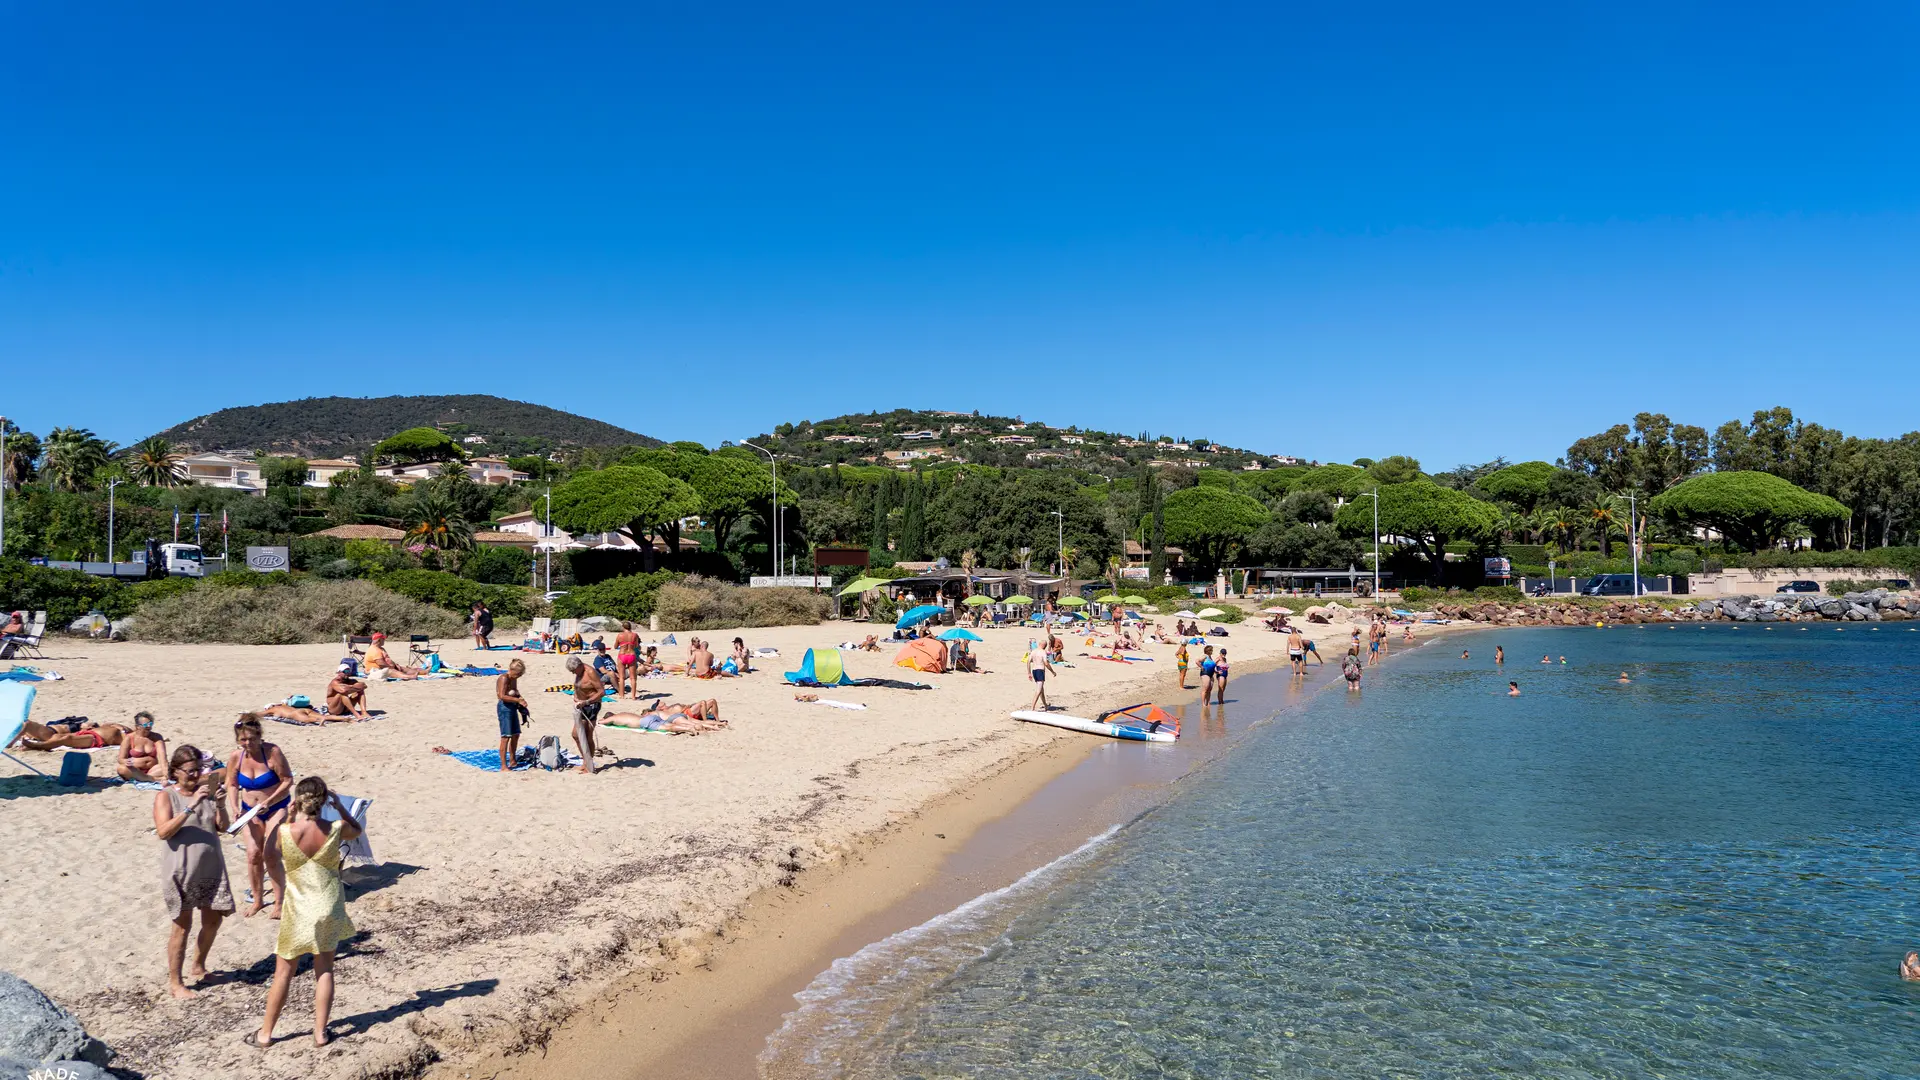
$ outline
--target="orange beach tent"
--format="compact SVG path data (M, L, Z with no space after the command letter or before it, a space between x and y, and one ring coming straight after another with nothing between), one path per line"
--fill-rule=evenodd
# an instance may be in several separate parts
M907 643L894 657L895 665L923 672L942 673L946 670L947 649L945 643L932 639L919 639Z

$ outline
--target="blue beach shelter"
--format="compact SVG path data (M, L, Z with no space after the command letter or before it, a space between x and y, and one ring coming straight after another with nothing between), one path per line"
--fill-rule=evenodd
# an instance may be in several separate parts
M803 658L799 670L785 673L786 683L801 686L824 686L851 685L852 681L845 672L842 653L838 648L808 649Z
M985 640L967 629L960 627L954 627L938 635L939 640L948 641L960 640L978 642Z
M927 604L917 606L902 614L896 624L896 628L903 629L908 628L944 613L946 609L939 605Z

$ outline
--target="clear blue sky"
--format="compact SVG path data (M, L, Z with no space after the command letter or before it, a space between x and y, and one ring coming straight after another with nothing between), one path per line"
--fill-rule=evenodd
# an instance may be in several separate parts
M941 5L53 4L0 1L0 411L35 431L76 423L123 442L222 406L336 393L491 392L577 411L657 436L719 443L790 420L901 406L1007 411L1050 422L1183 435L1333 460L1406 451L1435 469L1494 456L1554 458L1571 440L1648 408L1705 425L1777 404L1855 434L1908 431L1920 314L1920 11L1911 4L1560 5Z

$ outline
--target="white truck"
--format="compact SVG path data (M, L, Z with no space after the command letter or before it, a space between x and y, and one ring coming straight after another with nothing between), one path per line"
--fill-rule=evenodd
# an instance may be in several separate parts
M203 554L199 545L188 543L150 543L146 549L133 551L134 560L130 562L45 561L44 565L51 568L81 571L90 575L127 580L143 580L150 577L179 576L198 578L204 576ZM150 554L155 558L151 567L149 563Z

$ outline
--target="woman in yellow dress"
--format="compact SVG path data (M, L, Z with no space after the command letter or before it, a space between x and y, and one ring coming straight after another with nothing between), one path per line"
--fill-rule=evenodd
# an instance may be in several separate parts
M298 781L292 799L293 820L280 824L269 839L283 857L287 884L276 950L276 969L261 1027L243 1041L259 1050L271 1044L273 1029L284 1005L301 956L312 954L315 983L314 1046L323 1047L331 1041L327 1030L333 994L333 963L336 946L355 932L346 912L341 877L341 847L359 835L361 829L320 777L309 776ZM340 819L330 824L320 821L321 811L331 803Z

